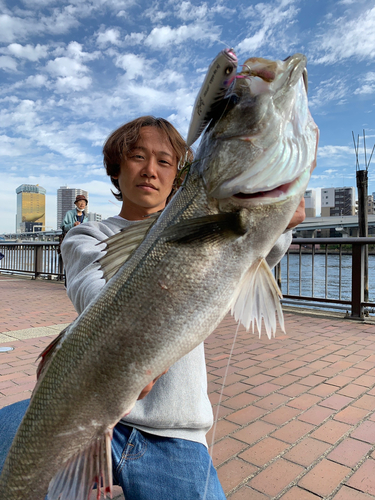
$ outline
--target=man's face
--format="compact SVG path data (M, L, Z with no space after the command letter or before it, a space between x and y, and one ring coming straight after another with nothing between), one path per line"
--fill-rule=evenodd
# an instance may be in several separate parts
M123 199L123 207L120 214L125 218L134 219L137 213L142 213L146 214L158 211L164 208L167 198L171 191L177 171L177 157L166 134L155 127L148 126L141 128L139 139L126 158L122 161L119 175L117 176Z
M86 201L84 200L80 200L75 203L75 204L78 209L81 210L81 211L85 209L86 205Z

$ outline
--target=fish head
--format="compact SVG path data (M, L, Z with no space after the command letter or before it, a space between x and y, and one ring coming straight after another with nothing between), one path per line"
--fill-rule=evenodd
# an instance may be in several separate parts
M296 54L283 61L274 61L261 58L251 58L246 61L234 84L232 94L221 115L205 132L196 156L200 159L200 172L205 184L208 197L217 201L221 209L241 207L253 210L275 207L280 211L280 206L289 207L286 211L286 217L291 217L298 205L306 188L312 171L316 165L316 159L319 131L308 110L306 58L303 54Z

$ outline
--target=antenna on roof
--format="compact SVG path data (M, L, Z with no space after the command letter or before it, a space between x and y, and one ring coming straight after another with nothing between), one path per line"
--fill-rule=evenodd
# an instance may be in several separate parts
M356 158L356 170L359 170L359 163L358 152L358 148L359 134L358 136L358 140L356 145L354 134L353 130L352 132L352 135L353 139L354 147Z
M366 138L365 134L365 130L363 128L363 140L364 148L365 170L368 171L374 151L375 151L375 143L373 147L368 162L367 159ZM352 130L352 135L356 160L356 170L362 170L360 169L359 160L359 133L357 137L357 141L356 143L354 133Z

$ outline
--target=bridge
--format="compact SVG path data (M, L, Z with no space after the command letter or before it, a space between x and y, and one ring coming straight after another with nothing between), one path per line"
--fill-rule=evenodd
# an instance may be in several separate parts
M352 236L359 236L358 231L358 214L353 216L343 216L321 217L308 217L293 230L299 235L305 232L315 232L314 236L316 236L316 232L319 232L324 229L334 229L338 232L346 236L350 234ZM375 215L368 215L368 227L369 235L375 235Z

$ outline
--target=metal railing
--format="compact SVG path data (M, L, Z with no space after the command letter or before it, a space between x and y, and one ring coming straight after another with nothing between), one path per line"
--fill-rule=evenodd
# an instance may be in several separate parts
M0 260L0 271L11 272L17 274L24 274L33 275L34 279L40 276L50 277L55 276L61 280L64 278L64 272L62 260L60 254L57 252L58 248L58 242L27 242L23 243L5 242L0 242L0 253L5 256Z
M275 276L283 295L283 302L301 305L316 305L317 308L345 309L351 317L363 319L375 306L375 302L364 302L365 281L364 277L365 265L365 252L367 244L375 244L375 238L295 238L283 261L275 267ZM315 263L317 255L324 256L324 290L317 295L315 290L316 278ZM330 271L329 258L332 254L336 256L338 272L333 279L335 297L329 296L328 289ZM346 283L344 293L347 297L343 299L343 290L342 273L343 267L342 262L344 254L349 254L350 264L350 283ZM297 254L298 265L297 282L297 291L295 279L293 284L294 293L290 293L291 285L291 269L290 262L292 254ZM310 293L303 292L302 289L307 282L310 288ZM296 273L296 262L292 268ZM311 272L311 276L307 271L307 267ZM350 247L343 250L343 246ZM332 249L335 245L338 249ZM281 271L284 266L284 272Z
M375 243L375 238L295 238L283 261L275 269L275 275L283 294L285 304L290 301L303 305L310 303L319 307L339 308L350 311L350 316L354 318L364 318L366 311L375 307L375 302L364 302L364 285L365 251L366 245ZM59 279L64 279L64 271L61 257L57 251L58 247L58 242L30 242L24 243L0 242L0 251L4 256L0 261L0 271L31 275L36 278L40 276L50 277L55 276ZM318 254L324 256L324 288L323 293L316 293L315 259ZM349 246L351 283L346 283L346 289L343 298L342 264L343 254L348 252L342 249L344 245ZM328 255L336 254L338 261L338 274L335 278L334 297L328 289L330 269ZM294 252L298 257L298 262L293 265L293 271L297 276L294 285L294 293L291 293L291 256ZM306 258L310 259L311 277L306 270ZM307 282L310 288L310 293L305 293L302 289ZM332 251L332 245L338 245L338 251Z

